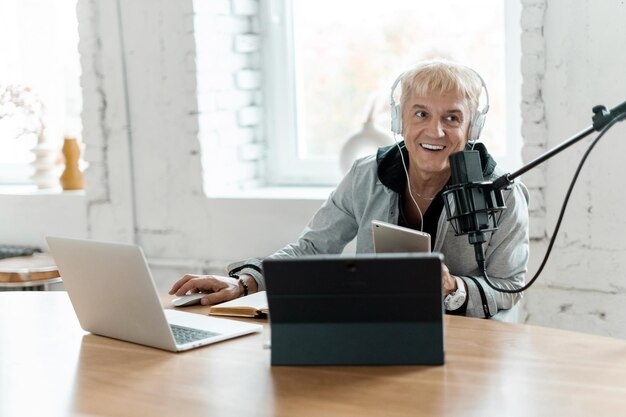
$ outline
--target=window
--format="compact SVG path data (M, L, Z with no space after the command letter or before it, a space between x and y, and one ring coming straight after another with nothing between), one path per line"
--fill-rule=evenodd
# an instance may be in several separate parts
M484 141L502 166L509 169L519 167L521 138L519 131L519 92L521 85L519 66L519 6L509 2L446 0L431 2L408 0L391 0L368 2L353 0L318 0L314 2L286 0L274 0L266 3L262 19L267 35L263 46L266 125L266 135L268 143L267 178L269 183L276 185L333 185L341 176L338 159L344 142L361 129L374 97L377 123L382 131L389 132L389 89L395 78L413 62L435 57L443 57L469 65L481 74L488 86L491 106L483 134Z
M0 5L0 51L2 55L0 62L0 92L11 86L16 95L30 102L27 112L38 112L38 102L42 104L47 146L53 149L50 158L54 164L61 146L64 135L78 135L81 129L80 114L82 105L79 81L80 69L77 46L78 40L76 13L76 0L60 0L51 2L46 0L1 0ZM0 184L24 184L33 183L30 178L33 173L30 163L34 157L31 150L38 141L34 133L18 134L26 127L31 130L34 115L27 121L24 112L6 103L0 110Z

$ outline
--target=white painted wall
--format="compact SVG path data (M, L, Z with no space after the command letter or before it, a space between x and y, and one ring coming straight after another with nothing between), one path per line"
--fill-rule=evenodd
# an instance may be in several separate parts
M536 287L529 291L526 298L527 322L626 338L626 238L626 221L623 215L623 206L626 198L623 192L623 179L626 174L623 157L626 152L626 125L622 123L613 128L598 144L585 165L572 196L552 256ZM543 30L545 45L545 71L539 92L545 107L545 130L548 148L553 147L591 124L591 108L598 103L612 107L626 99L626 55L622 52L626 42L626 4L621 1L587 1L547 0ZM586 139L545 164L545 184L539 197L545 199L545 226L551 235L565 193L578 162L591 140ZM531 245L531 255L535 270L545 251L545 240ZM533 139L525 136L526 143ZM544 3L540 1L527 1L531 3Z
M6 189L0 189L0 240L0 244L10 244L45 247L45 236L49 235L82 238L86 237L87 221L85 214L85 199L81 192L68 192L61 194L9 194Z
M0 218L9 219L0 230L3 243L42 244L45 233L92 237L98 239L136 242L142 245L152 264L161 290L182 273L220 270L229 261L254 256L263 256L295 238L320 204L320 198L300 199L206 198L203 191L198 120L199 108L196 97L192 0L168 1L139 0L131 2L100 0L80 0L78 8L84 101L83 122L89 167L87 196L0 196ZM618 48L626 43L624 3L607 1L523 0L525 11L523 16L524 82L524 157L526 161L590 124L590 107L601 102L611 106L626 98L626 84L621 78L626 59ZM621 139L625 132L623 125L615 128L598 146L582 174L551 261L536 286L525 296L526 322L626 337L624 294L626 283L622 271L626 265L625 221L618 218L624 198L620 191L621 161L626 145ZM531 273L544 253L546 230L551 230L576 159L583 153L583 143L525 178L533 193L532 218L533 236ZM250 1L215 0L214 7L250 10ZM218 171L214 180L223 181Z

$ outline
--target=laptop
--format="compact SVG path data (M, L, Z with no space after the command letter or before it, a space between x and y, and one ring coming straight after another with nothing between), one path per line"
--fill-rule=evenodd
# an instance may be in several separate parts
M439 365L444 364L443 313L441 274L442 255L438 253L395 253L391 254L360 254L347 257L342 255L309 256L289 259L270 259L263 262L270 316L271 334L271 365Z
M47 237L47 241L82 329L94 334L175 352L182 351L263 330L260 325L241 322L163 308L143 252L137 245L55 237Z

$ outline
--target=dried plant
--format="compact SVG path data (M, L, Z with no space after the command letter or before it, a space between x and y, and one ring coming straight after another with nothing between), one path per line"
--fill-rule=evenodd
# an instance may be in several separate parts
M11 119L16 125L18 130L16 138L30 134L40 135L44 128L43 120L45 108L39 97L34 93L30 87L21 85L12 85L0 86L0 124L4 120Z

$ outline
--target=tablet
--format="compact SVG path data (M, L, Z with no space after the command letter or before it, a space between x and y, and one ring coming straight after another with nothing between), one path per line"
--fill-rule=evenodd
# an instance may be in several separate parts
M431 249L431 239L429 234L427 233L404 227L376 220L372 220L372 229L374 248L376 253L420 252L430 253Z
M444 361L441 263L444 257L437 253L408 253L364 254L352 255L312 255L278 259L265 259L263 265L271 321L271 365L442 365ZM393 285L388 285L381 292L381 278L393 273Z

